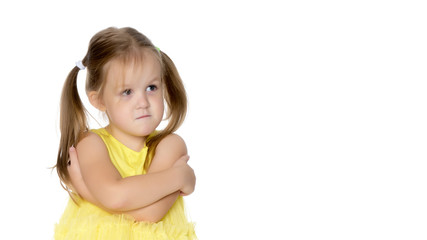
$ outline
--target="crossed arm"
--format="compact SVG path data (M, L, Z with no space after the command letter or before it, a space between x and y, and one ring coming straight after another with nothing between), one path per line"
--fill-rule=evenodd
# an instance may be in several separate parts
M132 216L138 221L142 221L157 222L163 218L180 194L185 195L191 194L194 190L195 180L194 172L187 164L188 159L186 146L183 140L177 135L172 134L166 137L159 143L150 167L147 174L135 176L127 178L122 178L111 162L104 144L100 138L96 135L91 135L83 139L77 146L77 151L70 151L71 164L69 170L73 190L77 191L84 199L112 213L124 213Z

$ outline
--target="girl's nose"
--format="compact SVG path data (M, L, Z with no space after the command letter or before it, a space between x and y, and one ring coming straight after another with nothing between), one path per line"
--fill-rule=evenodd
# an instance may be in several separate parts
M139 96L138 101L138 107L142 108L146 108L150 106L148 105L150 105L146 94L143 93Z

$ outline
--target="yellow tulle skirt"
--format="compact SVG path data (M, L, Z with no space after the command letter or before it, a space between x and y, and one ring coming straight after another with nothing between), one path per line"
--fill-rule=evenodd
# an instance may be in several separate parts
M162 220L157 223L139 222L134 221L130 216L120 214L111 214L88 202L83 200L79 200L79 206L70 199L66 208L59 222L55 227L55 240L128 240L140 239L165 240L169 239L184 240L197 239L194 229L194 224L188 221L185 213L184 202L181 196L180 196Z

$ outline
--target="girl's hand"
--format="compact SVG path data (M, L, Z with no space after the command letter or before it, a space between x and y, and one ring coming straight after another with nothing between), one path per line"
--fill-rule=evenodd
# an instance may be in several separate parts
M196 182L196 178L194 172L194 171L188 164L189 157L190 156L186 155L177 160L173 166L174 168L178 168L181 171L183 178L182 177L183 183L183 187L179 190L181 191L180 195L185 196L189 195L193 192L194 192Z
M78 159L77 154L77 153L74 147L71 147L69 151L70 157L70 159L68 163L68 172L70 176L71 182L71 186L72 191L77 193L83 198L90 202L95 203L95 200L90 192L87 187L84 181L82 176Z
M184 165L188 165L188 162L190 157L187 155L185 155L181 157L177 160L176 161L173 166L174 167L182 166Z

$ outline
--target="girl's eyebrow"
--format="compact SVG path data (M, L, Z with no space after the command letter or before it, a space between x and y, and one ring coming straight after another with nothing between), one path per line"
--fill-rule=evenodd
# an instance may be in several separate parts
M121 91L125 89L130 88L132 87L132 83L131 85L128 81L122 80L120 81L116 84L115 88L117 91Z
M148 83L161 82L161 78L157 76L153 78L149 81L148 82Z

